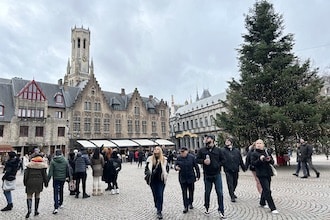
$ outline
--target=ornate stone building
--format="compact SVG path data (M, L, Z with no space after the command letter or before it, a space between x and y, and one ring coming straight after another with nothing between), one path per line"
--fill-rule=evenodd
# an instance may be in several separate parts
M104 139L158 139L169 139L169 109L167 103L152 96L142 97L137 89L127 95L124 88L119 93L103 91L98 83L94 74L93 62L90 58L90 30L74 27L72 31L71 38L72 45L71 54L67 67L67 72L64 77L64 82L60 79L57 84L46 83L18 78L8 79L0 79L0 149L13 148L23 154L37 147L50 154L59 148L66 152L71 148L75 147L77 139L86 140L93 139L97 140Z

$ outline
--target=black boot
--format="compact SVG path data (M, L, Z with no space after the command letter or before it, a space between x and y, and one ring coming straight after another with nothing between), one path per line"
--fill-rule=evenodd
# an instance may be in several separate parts
M41 198L35 198L35 209L34 216L40 215L39 214L38 210L40 199Z
M28 199L26 200L27 202L28 212L25 217L25 218L29 218L31 213L32 201L32 199Z
M13 206L13 203L9 203L8 205L7 203L7 206L0 210L3 211L7 211L12 210Z

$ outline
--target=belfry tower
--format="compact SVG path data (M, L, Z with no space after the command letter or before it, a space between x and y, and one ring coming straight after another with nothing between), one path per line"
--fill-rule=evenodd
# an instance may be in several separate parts
M79 28L74 27L71 31L71 59L69 58L67 66L67 72L64 77L64 85L72 86L76 86L82 81L89 79L93 69L90 65L90 29L84 29L83 27Z

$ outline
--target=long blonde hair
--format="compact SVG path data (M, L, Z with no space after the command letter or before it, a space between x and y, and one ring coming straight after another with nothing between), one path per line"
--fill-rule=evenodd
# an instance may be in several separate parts
M152 164L153 166L157 165L157 160L155 154L155 150L159 150L159 153L158 162L160 162L162 166L165 162L165 157L164 157L162 148L160 146L156 146L154 149L153 154L151 157Z

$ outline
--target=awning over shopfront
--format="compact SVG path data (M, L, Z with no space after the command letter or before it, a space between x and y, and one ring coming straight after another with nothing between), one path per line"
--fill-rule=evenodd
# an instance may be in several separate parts
M159 145L172 146L176 145L174 143L165 139L156 139L155 142Z
M192 137L196 137L194 138L198 137L198 135L190 132L185 131L181 133L176 135L176 138L183 138L185 136Z
M141 146L147 147L148 146L154 146L158 144L148 139L133 139L131 140L137 143Z
M112 140L110 141L114 143L119 147L138 147L139 145L139 144L133 141L127 139L124 139L120 140Z
M10 145L0 145L0 153L7 152L9 152L13 150L12 146Z
M90 140L90 142L94 143L96 146L101 147L103 145L105 147L117 147L117 145L110 141L106 140Z
M95 145L91 142L86 140L78 140L76 141L84 147L87 148L94 148L97 146Z

